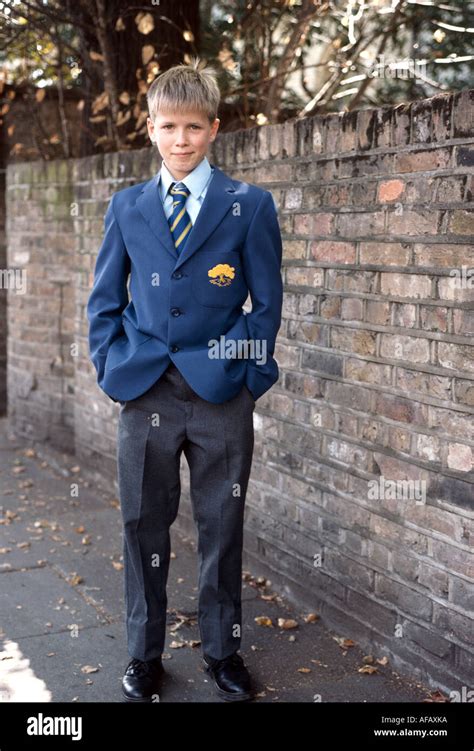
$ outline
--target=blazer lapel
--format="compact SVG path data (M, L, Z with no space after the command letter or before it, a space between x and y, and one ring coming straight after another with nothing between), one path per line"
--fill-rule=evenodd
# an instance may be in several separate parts
M199 248L220 223L230 207L234 199L235 187L232 180L217 167L211 164L214 168L214 172L196 220L190 232L183 250L178 256L171 234L159 193L156 176L146 183L136 201L136 205L155 235L167 252L171 253L176 262L175 269L187 261Z

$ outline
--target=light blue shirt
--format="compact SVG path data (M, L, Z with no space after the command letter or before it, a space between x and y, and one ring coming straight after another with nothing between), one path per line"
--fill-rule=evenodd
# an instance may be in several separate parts
M200 163L180 182L184 183L190 191L190 195L186 199L185 207L194 226L214 171L211 167L207 157L204 157ZM160 172L158 173L157 182L164 208L165 214L167 219L172 215L172 209L173 197L168 192L171 183L178 181L171 175L163 160Z

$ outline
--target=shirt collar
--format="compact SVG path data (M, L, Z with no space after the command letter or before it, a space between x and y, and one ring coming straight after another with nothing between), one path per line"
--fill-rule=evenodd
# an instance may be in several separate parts
M205 156L201 161L181 182L185 184L194 198L198 199L206 186L213 171L207 158ZM177 182L170 173L163 161L157 176L157 183L161 185L163 199L167 194L170 186L172 182Z

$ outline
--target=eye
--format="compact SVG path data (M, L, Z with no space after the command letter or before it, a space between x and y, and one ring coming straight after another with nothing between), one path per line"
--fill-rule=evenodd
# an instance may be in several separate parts
M173 127L171 124L167 124L163 126L161 126L165 129L167 129Z

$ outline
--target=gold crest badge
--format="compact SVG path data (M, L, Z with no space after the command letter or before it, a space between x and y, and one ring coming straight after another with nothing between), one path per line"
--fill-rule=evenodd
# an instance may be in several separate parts
M212 268L208 272L209 282L218 286L229 286L235 277L235 268L230 266L227 264L218 264Z

